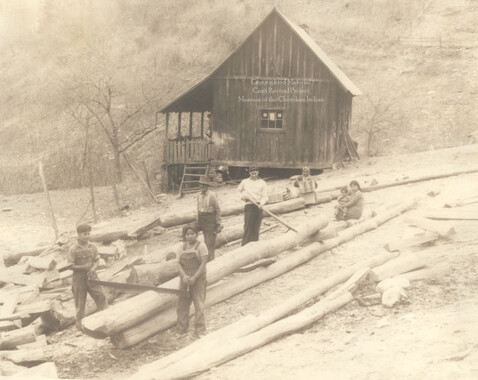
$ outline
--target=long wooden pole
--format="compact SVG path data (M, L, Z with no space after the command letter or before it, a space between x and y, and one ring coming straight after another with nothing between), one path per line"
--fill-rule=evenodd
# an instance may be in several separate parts
M43 170L43 165L41 161L39 163L39 173L42 183L45 195L47 199L48 206L48 212L50 216L51 223L54 230L56 239L60 238L59 237L59 231L56 220L55 218L52 204L46 181Z
M297 233L298 232L295 228L291 226L282 219L275 215L270 211L265 208L259 206L259 204L255 202L252 196L249 192L246 191L246 193L249 197L249 201L266 212L267 214L275 219L288 228L288 229L293 231Z
M150 188L146 182L138 172L129 159L128 154L127 156L126 152L123 152L123 155L127 163L130 167L135 175L144 185L148 192L152 198L156 203L159 203L158 199L156 197L153 193Z
M229 283L219 286L212 287L208 292L206 299L206 308L270 279L278 276L310 260L314 257L343 243L354 238L355 236L374 229L379 225L407 210L413 206L416 201L410 200L390 209L368 221L358 224L346 230L341 232L337 238L328 240L323 243L314 243L298 251L294 252L294 255L289 255L266 268L259 269L240 277ZM111 341L116 347L123 348L130 347L159 332L174 325L176 318L176 311L173 306L152 318L144 322L110 337ZM294 236L293 232L285 235Z
M113 305L107 310L91 315L83 320L84 331L90 336L102 339L113 334L127 329L147 320L176 302L176 297L168 295L161 295L154 292L146 292L124 302ZM208 266L208 283L212 284L232 273L237 269L263 258L273 257L282 252L293 248L310 237L326 226L329 221L323 216L318 216L302 227L299 233L289 232L273 239L258 241L228 252L212 262ZM162 285L171 288L179 288L179 278L177 277Z
M272 323L289 314L313 299L321 295L349 278L356 272L362 268L371 268L380 265L394 257L396 255L387 253L385 254L380 254L338 271L333 275L319 281L314 281L307 287L297 294L262 312L258 315L249 315L233 323L213 332L185 347L180 350L158 360L140 367L139 372L132 378L147 378L147 374L161 371L165 368L185 358L198 351L204 351L205 347L215 342L222 341L228 341L251 333Z

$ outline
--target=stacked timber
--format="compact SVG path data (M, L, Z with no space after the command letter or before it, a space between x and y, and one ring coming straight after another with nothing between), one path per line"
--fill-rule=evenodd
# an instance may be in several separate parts
M123 218L121 221L110 223L109 225L93 226L91 237L91 241L96 242L110 243L114 241L122 239L137 238L153 228L160 226L164 228L168 228L194 222L196 219L196 212L189 212L181 214L168 214L161 217L157 216L148 217L138 221L125 222ZM280 214L294 211L305 208L304 200L299 198L286 201L280 202L265 206L265 209L275 214ZM223 208L220 213L224 216L236 215L243 212L244 206L242 202L238 204Z
M118 347L125 348L133 345L171 326L175 322L174 297L144 294L136 298L133 308L131 303L120 307L112 313L112 309L118 304L109 309L108 315L101 312L87 318L83 322L86 333L97 338L110 336L112 342ZM351 239L361 233L376 228L378 224L396 216L413 205L412 201L387 211L382 215L378 216L367 222L351 227L349 232L337 238L328 240L324 243L314 243L264 268L257 269L238 278L220 284L209 289L206 299L206 307L219 302L271 278L275 277L307 261L321 253ZM251 259L255 261L276 255L295 244L288 243L294 235L292 231L280 237L269 241L256 242L232 251L213 262L208 270L208 282L213 283L238 268L248 264ZM177 287L179 282L175 279L168 283L172 287ZM131 314L132 309L134 313L131 317L127 316L123 308L127 308ZM309 228L309 236L317 233L317 229ZM305 241L307 235L299 228L299 233ZM144 317L145 312L149 314L148 318ZM156 311L152 310L153 301ZM134 312L141 309L143 313Z
M118 303L110 307L107 312L100 312L88 317L83 320L83 326L86 333L94 337L103 338L132 327L156 315L165 309L176 303L176 296L155 293L151 291L136 296L123 303ZM282 252L293 248L326 226L328 222L325 217L318 217L298 230L298 233L290 231L277 238L250 243L244 246L229 252L215 260L208 265L208 283L213 284L238 269L261 259L275 256ZM176 277L162 285L162 287L178 288L180 280Z
M353 299L350 295L359 284L365 279L370 267L382 264L396 255L385 253L338 271L334 275L323 280L314 282L297 294L258 315L249 315L204 337L185 347L157 361L140 367L138 373L131 377L131 380L146 379L168 379L184 377L188 377L223 363L263 345L297 329L305 327L316 321L318 316L309 308L295 316L278 322L312 300L347 280L341 287L319 302L320 306L312 306L312 308L324 307L332 302L338 301L335 307L322 309L325 313L333 311L349 302ZM221 347L227 344L227 354L221 350L215 350L211 348L221 343ZM205 359L207 364L198 366Z

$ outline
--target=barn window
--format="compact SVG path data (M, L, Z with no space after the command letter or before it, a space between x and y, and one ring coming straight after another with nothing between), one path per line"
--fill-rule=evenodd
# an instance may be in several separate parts
M282 130L283 128L283 110L261 110L261 129L269 129Z

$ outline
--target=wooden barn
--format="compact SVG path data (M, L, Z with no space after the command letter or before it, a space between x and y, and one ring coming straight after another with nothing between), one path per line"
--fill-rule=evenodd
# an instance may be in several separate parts
M166 117L166 134L162 169L163 185L169 189L181 178L186 183L192 183L207 165L226 165L230 167L247 167L253 162L262 168L299 168L306 166L317 169L331 167L333 163L341 161L346 153L354 150L348 133L352 110L352 98L362 93L331 59L320 48L304 30L274 8L247 38L208 76L160 110ZM172 112L177 122L177 127L170 122ZM193 120L201 124L193 128ZM189 128L182 126L189 121Z

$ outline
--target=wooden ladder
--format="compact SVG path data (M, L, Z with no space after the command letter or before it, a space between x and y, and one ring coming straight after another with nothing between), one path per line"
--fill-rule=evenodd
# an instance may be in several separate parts
M206 175L208 170L208 163L203 163L199 164L185 164L184 167L183 174L179 190L179 194L181 197L188 193L194 193L200 191L199 182L199 178Z

